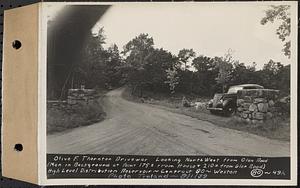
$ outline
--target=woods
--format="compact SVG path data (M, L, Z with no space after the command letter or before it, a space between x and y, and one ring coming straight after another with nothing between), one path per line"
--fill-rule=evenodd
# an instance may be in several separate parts
M204 55L199 55L192 49L183 49L179 51L178 55L175 55L165 49L155 47L155 40L148 34L142 33L131 40L125 45L121 52L115 44L106 49L102 46L105 44L105 28L101 28L97 35L90 35L86 42L86 46L83 57L83 62L75 71L72 83L83 84L90 88L97 88L108 89L126 85L130 86L132 90L132 94L142 97L144 91L160 92L172 94L176 92L184 94L191 94L201 96L210 96L217 92L225 92L232 85L253 83L262 85L267 88L280 90L285 95L289 94L290 84L290 65L285 66L280 62L276 62L271 59L265 63L262 69L257 69L257 63L241 62L233 58L233 53L230 48L222 57L211 57Z

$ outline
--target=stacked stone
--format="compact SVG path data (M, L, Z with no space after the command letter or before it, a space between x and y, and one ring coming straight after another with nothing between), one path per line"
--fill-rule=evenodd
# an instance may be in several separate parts
M93 100L97 98L96 93L94 89L69 89L68 92L68 99L67 97L68 104L86 103L87 103L91 100Z
M263 122L276 116L278 111L277 107L275 107L275 103L277 102L279 94L279 90L265 89L245 89L247 90L242 90L238 91L237 96L237 111L236 115L238 119L249 123L263 123Z

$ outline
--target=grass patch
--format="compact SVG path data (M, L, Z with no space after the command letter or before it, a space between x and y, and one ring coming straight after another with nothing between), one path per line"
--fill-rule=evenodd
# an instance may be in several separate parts
M55 132L59 132L74 128L83 126L87 126L95 123L104 120L105 116L105 114L99 101L95 100L95 101L88 103L89 104L79 103L74 105L70 105L65 103L61 103L53 105L47 105L47 134L51 134Z
M225 124L222 126L238 130L250 132L250 133L269 138L274 139L286 141L290 141L290 119L288 118L283 118L277 117L277 118L270 120L268 120L263 123L261 123L253 124L238 120L237 118L230 118L230 119L227 124Z
M183 107L181 101L184 94L176 94L176 96L171 96L166 94L162 94L150 92L145 92L145 97L141 98L131 95L129 88L126 88L123 94L124 98L130 101L151 105L155 105L155 107L167 110L172 112L177 113L183 114L191 117L210 122L218 126L237 130L247 132L272 139L286 141L290 140L290 118L277 118L270 121L265 122L262 124L251 124L244 122L239 121L233 117L227 117L220 115L214 115L209 112L206 108L202 107L197 109L194 107ZM198 96L185 96L189 101L194 102L207 102L210 98L202 98Z

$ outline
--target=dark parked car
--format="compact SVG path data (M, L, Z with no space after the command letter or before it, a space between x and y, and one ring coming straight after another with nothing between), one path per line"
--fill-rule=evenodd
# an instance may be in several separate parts
M262 89L265 87L255 84L241 84L243 85L238 85L232 86L229 88L227 93L217 93L215 94L213 99L211 99L208 103L207 108L210 112L214 114L215 113L220 112L224 114L229 116L235 113L237 106L237 102L236 104L237 98L237 92L238 90L249 89Z

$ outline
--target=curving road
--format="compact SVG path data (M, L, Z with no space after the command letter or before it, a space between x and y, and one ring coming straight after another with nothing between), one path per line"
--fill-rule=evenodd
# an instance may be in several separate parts
M273 157L284 156L289 156L289 142L273 140L247 133L220 127L206 121L202 121L188 116L175 113L149 105L136 103L125 100L121 96L123 89L117 89L107 93L104 99L104 109L107 114L106 120L89 126L77 128L72 130L47 136L47 153L87 154L123 154L146 155L229 155L266 156Z

